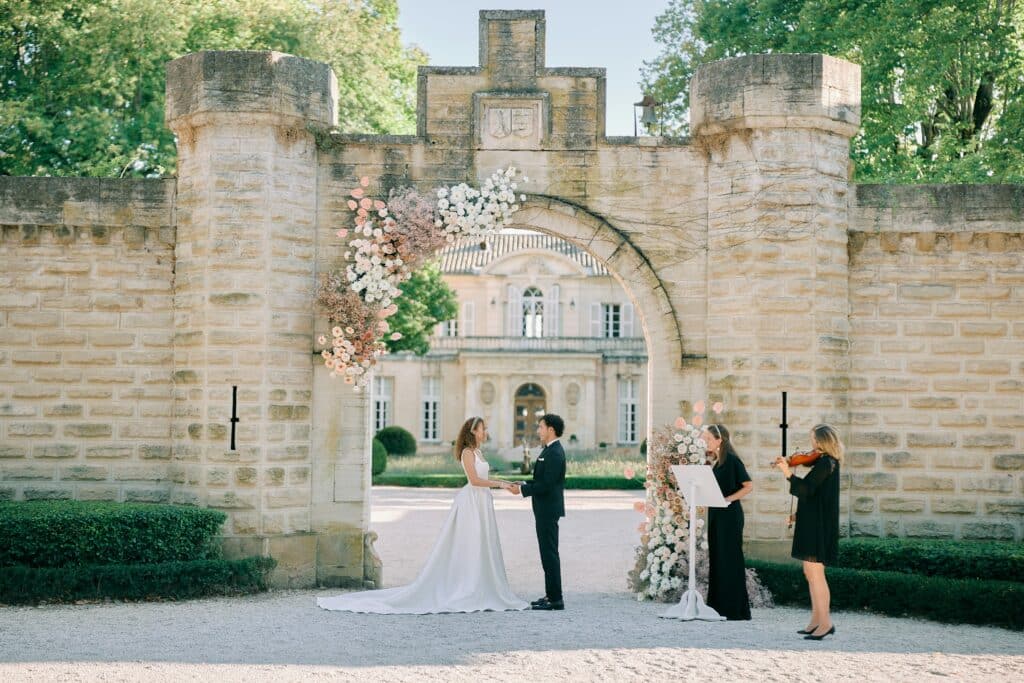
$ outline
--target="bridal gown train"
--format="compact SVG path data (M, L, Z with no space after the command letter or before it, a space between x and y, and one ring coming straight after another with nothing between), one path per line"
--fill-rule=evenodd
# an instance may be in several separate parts
M455 495L451 509L424 567L412 583L401 587L345 594L317 599L318 606L328 610L381 614L419 614L517 610L526 609L529 605L512 592L507 579L496 522L491 489L468 484ZM475 460L478 477L487 479L490 465L477 454Z

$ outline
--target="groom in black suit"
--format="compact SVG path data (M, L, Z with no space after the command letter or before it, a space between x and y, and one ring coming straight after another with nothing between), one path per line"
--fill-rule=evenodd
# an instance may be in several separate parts
M566 470L565 453L559 439L564 432L564 421L558 415L546 414L538 422L537 435L544 446L534 465L532 481L521 483L518 491L524 497L530 497L535 518L535 525L541 560L545 576L545 596L531 603L533 610L563 610L564 606L561 582L560 563L558 548L558 526L560 518L565 516L564 499L564 485Z

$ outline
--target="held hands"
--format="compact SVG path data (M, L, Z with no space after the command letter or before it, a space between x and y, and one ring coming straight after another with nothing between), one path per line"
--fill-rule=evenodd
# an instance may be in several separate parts
M520 495L520 482L508 482L502 481L499 486L506 491L510 492L514 495Z

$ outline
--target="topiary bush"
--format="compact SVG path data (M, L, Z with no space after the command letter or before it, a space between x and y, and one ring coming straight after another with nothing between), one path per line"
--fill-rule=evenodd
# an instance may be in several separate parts
M416 454L417 444L416 439L410 432L399 426L389 426L382 429L376 434L375 438L381 442L385 448L388 455L403 456Z
M215 538L226 518L221 511L189 506L70 501L0 502L0 566L55 567L120 564L126 565L214 559L219 557L220 547Z
M842 540L839 545L838 566L859 569L891 571L922 575L972 579L1024 581L1024 544L1014 543L885 538L855 538Z
M897 572L860 570L841 567L827 567L826 574L831 596L831 608L835 610L850 610L863 609L891 616L915 616L949 623L988 624L1016 630L1024 630L1024 583L1006 581L957 579L938 576L922 576ZM808 589L801 566L797 564L747 560L746 565L755 570L763 585L770 590L776 604L809 605Z
M209 595L236 595L265 591L268 586L268 575L277 563L270 557L252 557L238 560L198 560L149 564L54 567L33 568L24 566L0 567L0 604L33 604L45 601L99 600L105 598L136 600L155 598L185 599Z
M375 437L372 442L372 475L376 476L383 473L386 469L387 463L387 450L382 442Z

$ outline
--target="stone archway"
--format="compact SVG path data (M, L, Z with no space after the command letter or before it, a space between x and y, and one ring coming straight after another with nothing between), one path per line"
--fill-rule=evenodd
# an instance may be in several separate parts
M370 478L369 412L367 398L330 379L312 351L312 341L326 323L317 320L311 296L317 274L335 266L346 247L333 234L349 217L344 201L354 178L371 177L369 193L386 196L388 188L410 185L424 191L463 181L479 183L495 169L513 165L528 173L527 201L516 222L571 242L604 262L635 302L649 353L649 424L669 423L692 398L712 396L734 409L729 418L747 444L772 445L777 429L763 414L783 384L803 388L806 412L846 420L847 398L847 157L849 137L856 131L859 75L854 66L818 55L755 56L708 65L693 82L693 139L607 137L604 129L605 70L545 66L545 19L541 11L485 11L480 14L480 65L473 67L420 67L415 136L338 134L337 81L325 64L272 52L201 52L168 64L167 121L180 140L175 222L173 416L170 420L172 499L226 509L229 554L261 551L278 557L277 585L360 584L375 573L368 553ZM225 452L223 435L237 384L240 449ZM784 533L784 516L772 507L768 516L750 520L760 538ZM778 278L784 272L793 297L777 297L756 278ZM822 224L797 241L771 241L808 220ZM785 329L814 329L796 344ZM491 124L514 119L515 135ZM462 409L457 391L448 409Z
M628 237L605 220L586 210L567 201L552 197L530 197L516 216L515 225L543 232L564 240L590 253L604 264L630 297L639 316L648 353L648 421L644 433L649 433L651 425L671 422L679 412L679 402L689 397L684 393L690 383L684 375L684 348L676 311L663 283L650 262ZM652 400L654 387L658 387L658 402Z

